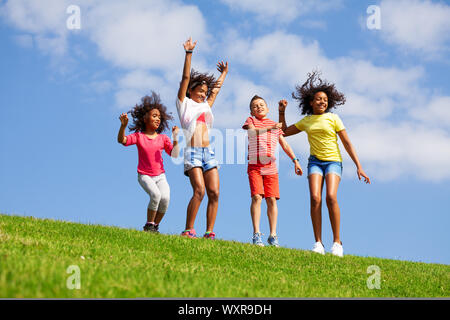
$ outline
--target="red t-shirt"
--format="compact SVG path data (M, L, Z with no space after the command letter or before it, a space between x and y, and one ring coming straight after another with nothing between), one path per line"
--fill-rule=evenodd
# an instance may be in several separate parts
M255 135L248 135L249 142L248 147L248 152L249 168L253 166L264 167L273 173L265 173L268 174L276 174L277 172L275 158L274 154L279 140L279 136L283 134L282 129L276 129L274 130L267 130L267 132ZM248 117L242 128L247 130L250 123L257 129L267 128L277 124L273 120L266 118L260 120L255 117Z
M136 144L138 151L138 166L137 170L140 174L152 176L157 176L165 172L163 164L162 151L163 149L169 156L171 153L173 148L173 144L168 136L163 134L158 134L153 140L141 132L137 132L126 136L127 140L124 146L128 146Z

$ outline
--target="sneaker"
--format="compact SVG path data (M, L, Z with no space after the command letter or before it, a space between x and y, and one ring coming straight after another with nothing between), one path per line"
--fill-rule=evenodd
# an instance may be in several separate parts
M181 234L181 236L191 238L196 238L196 233L194 229L187 229L189 230L184 230Z
M268 240L267 240L269 244L269 245L277 247L279 247L278 239L276 235L274 236L269 236Z
M159 225L156 224L151 222L148 222L144 225L143 230L146 232L159 233L158 228L159 230Z
M312 250L313 252L318 253L324 255L325 255L325 250L323 244L319 241L315 243Z
M336 256L341 257L343 257L343 249L342 242L340 243L334 242L331 248L331 253Z
M252 239L254 245L262 246L263 247L264 245L262 239L262 233L258 232L256 233L254 233Z
M215 233L213 232L206 232L203 237L203 238L208 239L215 240Z

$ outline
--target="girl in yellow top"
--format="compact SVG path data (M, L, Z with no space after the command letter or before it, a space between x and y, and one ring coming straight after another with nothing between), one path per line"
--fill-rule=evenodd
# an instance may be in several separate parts
M303 131L307 133L310 149L310 156L308 160L308 173L311 207L311 216L315 239L313 251L318 253L325 254L324 248L321 237L322 222L321 218L322 192L324 181L326 182L326 201L334 238L331 253L337 256L343 257L343 249L339 234L340 224L340 211L337 200L337 192L342 173L342 159L337 140L338 135L346 150L356 165L359 181L362 176L367 184L371 181L362 168L354 148L338 115L331 113L330 110L345 103L345 96L337 90L334 85L320 79L320 74L316 71L309 74L306 82L301 86L296 86L296 92L292 92L292 97L298 101L301 113L306 115L303 119L291 126L287 127L284 115L287 104L287 100L280 100L279 105L279 119L286 137Z

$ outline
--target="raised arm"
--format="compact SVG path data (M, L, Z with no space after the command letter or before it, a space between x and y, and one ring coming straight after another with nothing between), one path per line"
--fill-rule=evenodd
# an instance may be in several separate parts
M128 117L126 113L122 113L119 118L121 122L121 124L118 135L117 139L118 143L125 145L127 141L127 137L125 135L125 130L128 123Z
M367 176L362 168L355 150L351 142L345 129L338 132L337 132L347 152L355 164L357 168L357 173L359 180L361 180L361 176L364 177L365 182L370 184L370 180L368 176Z
M221 74L216 82L214 87L211 91L211 93L207 99L207 101L210 107L212 107L217 96L225 79L228 72L228 62L224 62L222 61L217 64L217 70L222 73Z
M182 77L178 93L178 100L183 101L186 95L186 91L187 91L190 79L191 61L193 51L196 45L197 41L193 42L192 41L191 36L183 45L186 53L185 54L185 58Z
M287 106L287 101L283 99L279 101L279 121L282 125L282 129L285 137L296 134L302 131L295 126L296 125L292 125L288 127L286 124L285 115L285 110Z

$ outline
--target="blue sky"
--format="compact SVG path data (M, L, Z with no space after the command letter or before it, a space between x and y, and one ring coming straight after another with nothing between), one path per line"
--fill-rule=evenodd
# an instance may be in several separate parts
M193 59L193 68L214 73L217 60L229 60L230 71L213 109L216 128L222 132L239 129L248 115L248 102L254 94L262 95L269 103L271 118L276 119L276 102L282 98L288 99L287 121L290 125L302 117L290 95L296 85L304 82L307 73L317 68L347 96L347 103L335 112L341 116L366 172L371 177L372 185L366 185L357 180L355 167L343 148L344 174L338 194L341 211L341 236L346 254L450 264L448 228L450 224L448 204L450 172L450 84L448 79L450 39L450 4L445 1L320 1L278 1L256 2L252 0L192 1L49 1L0 1L0 65L1 105L0 211L6 213L141 229L145 221L148 198L137 182L137 152L133 147L125 148L116 142L120 113L129 110L144 95L155 90L176 117L175 98L183 64L182 42L190 36L199 41ZM309 197L306 177L295 177L288 157L280 152L280 190L278 234L281 246L310 250L314 241L309 212ZM251 241L250 198L245 164L231 163L220 166L221 194L215 230L218 238L246 242ZM165 157L165 168L171 188L171 204L160 228L163 233L177 234L183 230L191 188L179 165ZM304 133L287 139L306 169L309 146ZM66 9L71 3L81 8L81 30L68 30ZM382 29L370 31L366 25L368 5L379 5ZM323 205L323 239L327 251L331 247L332 237L327 208ZM205 230L206 198L199 211L195 226L199 234ZM269 232L263 203L261 229L267 237ZM177 116L172 125L180 125Z

